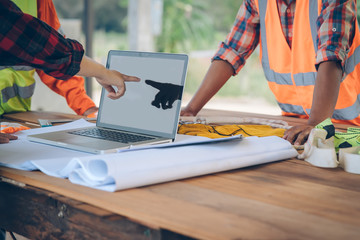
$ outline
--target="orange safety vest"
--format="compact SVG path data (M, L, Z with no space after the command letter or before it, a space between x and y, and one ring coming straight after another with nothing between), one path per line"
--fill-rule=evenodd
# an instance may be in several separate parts
M316 21L320 13L322 0L302 0L296 2L296 13L294 17L292 47L290 48L286 41L282 29L276 1L255 0L260 18L260 45L262 66L270 88L274 94L279 105L282 110L283 115L300 117L301 118L308 118L310 113L313 97L313 93L317 72L315 67L317 44L316 46L317 32ZM356 23L355 35L346 60L344 76L341 81L337 103L332 118L333 122L360 125L360 37L358 24Z
M58 94L66 98L68 106L72 108L77 114L81 115L88 109L96 106L94 102L91 99L86 93L84 86L85 81L83 77L78 76L74 76L69 79L65 81L56 79L46 74L41 70L36 70L42 82ZM59 20L57 16L56 10L52 0L37 0L38 14L39 19L45 22L57 31L61 32L60 28L61 26Z

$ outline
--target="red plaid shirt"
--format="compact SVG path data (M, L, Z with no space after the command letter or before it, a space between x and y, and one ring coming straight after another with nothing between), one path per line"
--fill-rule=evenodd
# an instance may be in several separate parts
M66 39L55 30L45 23L40 20L22 12L12 1L6 0L0 0L0 66L28 65L41 70L54 77L60 79L67 79L79 72L80 68L80 63L82 59L84 52L82 45L74 40Z
M323 0L321 12L317 20L317 26L318 30L317 41L316 64L326 61L339 61L343 64L346 59L348 50L350 47L355 33L356 19L356 5L355 0ZM245 63L246 60L258 45L260 34L260 21L254 0L244 0L237 15L234 25L226 40L222 42L218 50L213 59L225 60L232 64L236 75ZM291 47L293 27L293 22L296 6L296 0L277 0L279 15L281 22L284 35L290 47Z

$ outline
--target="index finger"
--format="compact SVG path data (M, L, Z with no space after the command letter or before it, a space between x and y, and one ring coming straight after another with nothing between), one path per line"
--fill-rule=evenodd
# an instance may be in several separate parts
M123 77L124 81L133 82L139 82L140 80L140 78L133 76L123 75Z

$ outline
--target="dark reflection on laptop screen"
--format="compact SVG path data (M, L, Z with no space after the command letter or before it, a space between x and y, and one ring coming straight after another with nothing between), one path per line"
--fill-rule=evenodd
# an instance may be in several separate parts
M141 82L126 82L126 91L124 96L117 100L112 100L106 97L106 93L102 95L98 121L104 124L108 124L114 127L118 126L122 129L127 128L142 129L150 131L161 132L172 134L174 127L174 122L177 118L180 110L180 101L182 93L187 64L184 59L174 58L164 58L150 55L143 56L125 56L117 55L111 56L108 60L108 68L117 70L122 73L128 75L136 76L140 78Z

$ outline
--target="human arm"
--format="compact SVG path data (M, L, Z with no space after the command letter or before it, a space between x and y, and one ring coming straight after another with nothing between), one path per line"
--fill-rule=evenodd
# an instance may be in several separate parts
M83 77L78 76L74 76L65 81L60 80L53 77L45 73L41 70L37 69L37 73L43 83L47 86L53 91L65 98L68 105L76 114L81 115L87 116L92 113L97 112L98 109L95 104L91 99L86 93L84 85L85 81ZM60 28L61 28L60 22L57 16L56 10L52 0L37 0L37 17L59 32L59 33L65 37Z
M96 77L97 81L109 92L109 97L113 99L118 98L124 94L125 88L124 81L139 81L138 78L124 75L116 71L107 69L102 65L84 56L84 51L82 45L76 41L65 38L54 29L44 22L28 14L24 14L12 1L6 0L0 0L0 20L1 24L0 31L0 67L5 68L8 66L30 66L34 68L43 70L46 73L56 78L64 80L68 79L77 74L90 77ZM1 135L0 143L5 143L17 137ZM117 87L116 91L113 86Z
M181 115L186 116L196 115L207 102L212 98L231 76L237 74L245 64L246 60L251 54L259 43L259 16L254 6L255 4L253 0L245 0L241 6L238 13L233 26L225 41L221 43L218 50L213 59L213 61L197 92L187 106L182 110Z
M97 113L99 109L98 107L94 106L95 107L88 108L82 115L88 118L92 118L97 116Z
M356 24L356 7L354 1L323 1L321 13L317 21L318 29L318 48L316 56L316 64L318 71L313 96L313 102L308 122L304 125L297 125L285 132L284 138L297 145L303 144L306 140L312 128L327 118L332 116L335 108L339 92L340 83L342 79L344 65L348 51L351 45L355 30L354 24Z
M91 99L86 93L84 86L85 81L83 77L78 76L74 76L69 79L65 81L59 80L52 77L46 74L40 70L36 70L42 82L47 86L53 91L65 98L68 105L76 114L86 116L90 114L88 113L96 112L97 108L95 104Z
M80 70L78 74L85 77L95 77L98 83L104 87L108 92L108 97L112 99L117 99L124 95L126 89L125 86L125 81L133 81L137 82L141 80L136 77L126 75L114 70L110 70L88 57L84 56L81 62L80 66Z
M109 98L116 99L124 94L125 88L124 81L139 81L138 78L124 75L116 71L107 69L102 65L85 56L82 45L76 41L70 39L66 39L54 29L44 22L27 14L25 14L14 4L10 1L0 0L0 22L2 22L2 28L0 28L0 66L27 65L39 69L52 76L59 79L65 80L70 78L76 74L88 77L95 77L100 84L109 92ZM112 86L119 88L116 91Z
M313 128L318 124L327 118L331 117L334 111L338 96L341 78L342 80L342 69L336 61L328 61L320 64L318 70L315 87L314 89L312 107L310 116L306 124L302 125L297 125L286 131L283 138L287 140L295 145L301 145L306 141L308 136Z
M234 73L232 66L228 62L220 60L214 60L211 65L209 69L197 91L191 100L185 108L181 112L181 116L196 116L197 114L202 108L221 88Z
M66 39L53 28L41 20L23 12L11 1L5 0L0 0L0 21L3 25L0 29L0 66L30 66L39 69L56 78L65 80L76 74L79 70L81 61L84 54L83 46L75 40Z

